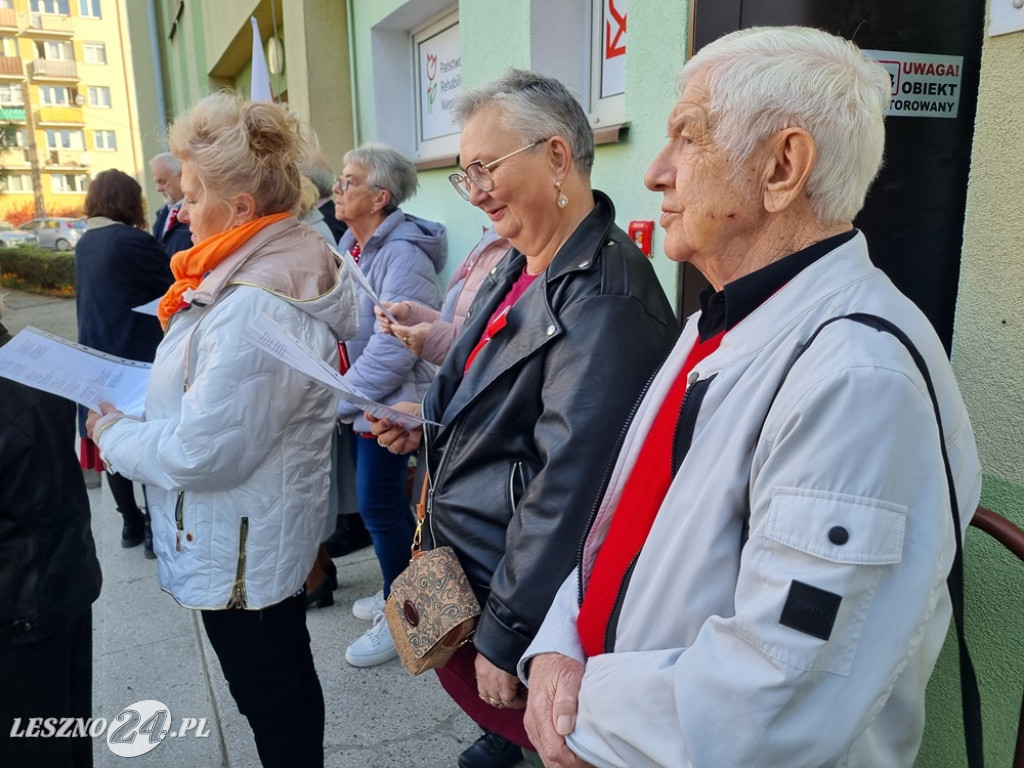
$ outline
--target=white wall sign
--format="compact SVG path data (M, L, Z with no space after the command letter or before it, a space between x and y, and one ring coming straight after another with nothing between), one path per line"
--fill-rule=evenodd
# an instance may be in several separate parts
M602 44L601 71L601 98L605 98L625 92L625 77L627 0L602 0Z
M963 57L946 55L872 50L864 50L865 54L882 64L889 73L892 84L892 100L885 116L957 118L959 104Z
M1009 33L1024 30L1024 4L1019 0L989 0L989 36L995 36Z
M455 97L461 92L462 81L459 27L457 23L434 35L419 42L417 55L420 125L420 142L460 132L452 117Z

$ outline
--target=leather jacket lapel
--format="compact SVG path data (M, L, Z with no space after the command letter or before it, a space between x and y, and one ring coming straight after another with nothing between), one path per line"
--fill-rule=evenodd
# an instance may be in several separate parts
M534 354L546 344L555 339L561 334L562 328L548 304L542 275L522 296L509 312L506 327L491 340L481 351L445 409L443 423L449 424L454 422L459 412L468 405L495 380ZM478 334L470 337L474 347L480 338ZM493 311L493 306L484 323Z

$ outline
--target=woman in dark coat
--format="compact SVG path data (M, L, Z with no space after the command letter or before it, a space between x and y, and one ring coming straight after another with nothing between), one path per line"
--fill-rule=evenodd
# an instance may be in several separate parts
M674 344L680 327L650 263L616 222L611 199L591 187L590 174L594 157L593 132L581 105L558 80L510 69L501 79L462 92L453 111L461 127L460 156L465 168L449 177L461 197L482 210L513 247L482 283L462 329L419 407L397 404L400 409L420 412L434 424L409 434L380 420L371 426L381 445L397 453L415 449L423 436L429 480L429 525L423 529L423 549L452 546L483 608L471 639L437 673L444 688L486 732L458 758L459 768L511 768L532 747L522 724L526 697L516 674L517 662L535 635L561 582L574 567L577 547L596 507L637 396Z
M0 755L5 766L45 766L49 768L92 768L92 738L24 738L30 718L90 718L92 711L92 603L100 593L101 575L91 531L89 500L71 443L75 409L72 402L0 377L0 658L0 724ZM0 347L12 338L0 322Z
M100 173L89 183L84 210L88 217L87 230L77 244L75 253L78 335L79 343L122 358L151 362L163 334L155 313L145 314L132 310L162 296L173 281L167 253L146 230L141 187L135 179L119 170L108 170ZM147 520L136 502L132 482L116 474L108 474L108 484L123 519L122 547L133 547L145 541L145 556L153 558ZM82 439L81 463L84 469L104 470L95 446L84 434L85 408L79 408L79 429Z

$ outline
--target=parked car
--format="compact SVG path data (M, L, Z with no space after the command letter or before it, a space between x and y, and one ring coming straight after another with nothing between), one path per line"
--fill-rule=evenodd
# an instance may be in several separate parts
M12 247L24 244L34 245L36 241L35 234L20 229L5 221L0 221L0 248Z
M86 228L85 219L78 219L55 217L34 219L22 225L22 229L34 234L38 246L62 251L66 251L74 247Z

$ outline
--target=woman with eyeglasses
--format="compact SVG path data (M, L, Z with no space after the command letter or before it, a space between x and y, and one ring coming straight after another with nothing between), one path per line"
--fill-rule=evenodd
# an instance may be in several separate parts
M343 169L334 186L336 217L349 227L339 242L339 249L350 251L379 298L389 302L414 301L437 309L440 305L440 289L437 277L447 258L446 227L405 213L398 207L415 193L418 181L414 165L396 150L383 144L366 144L345 154ZM415 523L406 493L408 456L392 454L376 441L361 410L341 400L337 418L351 427L350 436L355 463L358 510L371 537L382 573L383 587L378 594L356 600L352 609L355 616L374 623L346 649L345 659L352 666L370 667L398 656L382 613L392 579L407 566ZM359 293L360 331L345 345L350 368L344 374L346 381L376 402L388 404L411 400L419 401L433 377L434 367L416 357L394 336L377 332L372 300L363 292Z
M455 112L462 129L460 155L466 167L449 178L460 195L483 211L514 248L481 287L462 330L422 403L423 416L442 425L408 433L381 420L372 425L382 443L399 453L415 449L424 437L430 486L428 526L424 529L424 548L453 546L481 603L482 612L473 637L438 674L444 688L486 732L459 757L460 768L514 765L531 746L522 724L525 694L516 675L516 663L537 631L559 585L574 566L577 547L600 495L634 402L677 338L679 325L648 260L617 225L610 198L590 187L590 173L594 155L593 133L582 107L558 80L511 69L499 80L462 93Z

